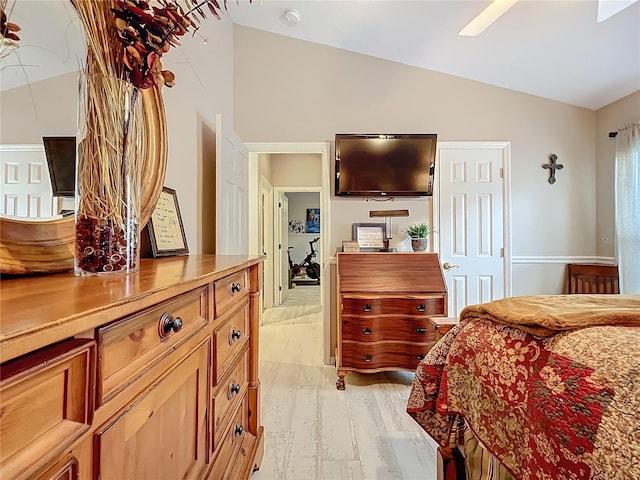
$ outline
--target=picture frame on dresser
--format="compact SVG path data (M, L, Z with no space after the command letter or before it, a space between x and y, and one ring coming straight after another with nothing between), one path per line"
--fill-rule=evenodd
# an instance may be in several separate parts
M354 223L352 226L352 233L353 241L357 242L360 251L367 252L375 252L385 247L385 223Z
M164 186L157 204L147 225L148 239L152 257L187 255L189 254L186 236L180 211L176 190Z

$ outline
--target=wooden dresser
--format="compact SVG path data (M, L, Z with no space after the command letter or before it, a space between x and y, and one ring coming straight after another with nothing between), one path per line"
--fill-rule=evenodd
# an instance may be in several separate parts
M345 375L351 372L371 373L389 370L415 370L419 362L435 343L435 329L429 319L432 315L447 316L447 294L442 272L437 254L429 253L337 253L338 332L336 359L338 379L336 385L339 390L345 390Z
M261 257L193 255L142 261L140 274L106 277L76 277L69 273L27 278L4 278L0 283L0 479L22 479L158 480L163 479L247 479L263 458L263 432L259 412L258 334Z

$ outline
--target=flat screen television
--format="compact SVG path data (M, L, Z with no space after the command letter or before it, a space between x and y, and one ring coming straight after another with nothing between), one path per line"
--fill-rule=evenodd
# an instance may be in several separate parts
M43 141L51 182L54 197L75 196L76 144L76 137L43 137Z
M437 134L335 134L335 195L340 196L386 196L391 197L400 196L419 197L432 195L436 154Z

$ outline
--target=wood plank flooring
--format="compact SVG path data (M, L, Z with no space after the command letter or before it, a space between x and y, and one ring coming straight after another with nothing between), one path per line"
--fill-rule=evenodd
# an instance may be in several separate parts
M351 374L346 377L347 389L339 392L334 385L337 378L335 367L322 364L322 328L319 286L297 286L291 292L284 305L269 309L264 313L260 328L260 348L261 412L265 433L265 452L261 469L253 474L252 480L387 480L436 480L436 443L404 412L414 374L407 372L389 372L367 375Z

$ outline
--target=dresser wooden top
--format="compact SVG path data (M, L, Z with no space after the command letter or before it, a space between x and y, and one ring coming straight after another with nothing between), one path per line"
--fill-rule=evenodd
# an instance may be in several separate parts
M139 274L85 277L76 276L71 272L43 276L3 278L0 284L0 358L3 362L47 345L81 333L118 318L135 312L225 276L239 269L249 267L262 261L264 257L239 255L190 255L155 259L142 259Z

